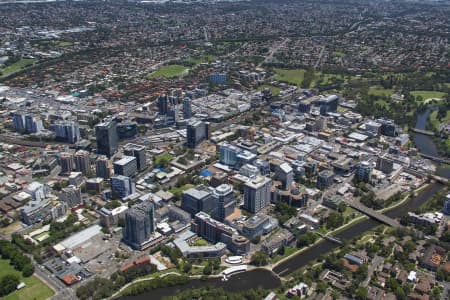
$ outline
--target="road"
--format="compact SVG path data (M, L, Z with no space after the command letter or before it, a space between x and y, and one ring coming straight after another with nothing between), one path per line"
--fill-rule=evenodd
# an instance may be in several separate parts
M61 299L68 300L76 300L77 298L75 292L72 288L66 286L57 278L47 270L46 270L44 266L37 264L33 259L33 263L35 268L35 274L38 278L44 282L54 291L55 291L55 295L51 299L57 300Z
M384 263L384 258L380 256L375 256L368 268L368 275L366 279L362 284L363 287L367 287L375 270L382 264Z
M257 66L258 68L262 66L264 62L265 63L271 63L274 55L280 48L286 46L284 45L290 41L290 39L289 38L285 38L282 42L278 44L274 47L273 47L269 50L269 54L265 57L264 61L262 62Z
M318 67L323 56L325 50L325 46L322 46L322 48L319 55L317 60L314 66L314 69L318 69L316 68Z

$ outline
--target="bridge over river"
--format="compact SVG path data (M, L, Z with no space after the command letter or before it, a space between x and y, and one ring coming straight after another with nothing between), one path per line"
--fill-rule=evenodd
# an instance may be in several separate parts
M370 208L362 204L358 201L354 201L348 200L344 202L349 206L358 211L368 216L373 219L377 220L382 223L383 223L392 227L399 228L403 226L398 222L398 221Z

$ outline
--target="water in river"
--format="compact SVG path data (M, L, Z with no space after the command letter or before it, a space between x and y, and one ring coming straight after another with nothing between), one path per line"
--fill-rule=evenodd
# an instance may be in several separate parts
M414 133L414 141L417 148L421 153L432 156L439 156L437 148L434 142L432 137L422 134L418 133ZM430 108L424 112L418 115L416 121L416 129L426 130L428 119L430 114L434 108L430 109ZM443 168L442 166L438 166L438 170L437 173L441 176L448 178L450 178L450 168Z
M253 288L263 287L267 289L273 289L280 286L280 280L274 273L282 276L286 276L313 261L323 254L325 254L336 248L337 244L327 241L323 241L305 251L291 257L291 258L274 268L273 273L267 270L262 269L258 269L242 273L232 276L227 282L223 282L219 279L197 280L192 280L187 284L182 286L156 289L147 293L137 296L120 298L123 300L141 300L150 299L154 300L161 299L168 296L175 295L181 291L195 288L204 287L209 285L222 288L228 291L238 291ZM433 184L424 190L415 198L387 212L386 215L393 217L398 217L410 210L418 207L426 201L443 187L441 184ZM381 224L372 220L366 220L348 228L336 235L341 240L350 239L363 233Z

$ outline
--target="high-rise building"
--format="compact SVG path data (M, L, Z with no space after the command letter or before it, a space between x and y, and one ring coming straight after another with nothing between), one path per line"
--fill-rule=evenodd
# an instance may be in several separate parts
M209 77L211 82L214 84L226 84L227 80L227 74L225 73L211 73Z
M388 174L390 174L393 170L393 160L385 156L380 156L382 157L378 157L376 167L376 169L380 170L385 173Z
M82 200L81 195L81 189L78 187L73 185L69 185L61 190L59 197L60 200L66 203L69 207L73 207L78 205L81 204Z
M125 216L125 226L123 234L123 238L124 242L136 249L140 249L146 242L150 240L151 236L154 231L154 205L149 201L145 201L135 205L126 211Z
M125 145L123 150L125 155L135 157L137 161L137 168L140 172L141 171L146 168L146 150L145 146L129 143Z
M133 182L130 177L128 177L121 175L117 175L112 177L111 178L111 190L113 197L122 198L124 198L134 193L135 191L135 187Z
M70 153L66 152L62 152L59 156L59 159L61 167L61 174L67 175L74 170L74 162L73 155Z
M167 114L169 109L168 107L169 101L168 96L165 94L160 94L158 98L158 113L161 115L165 115Z
M42 120L32 115L25 115L25 132L28 133L38 133L43 129L43 125Z
M202 185L198 186L187 190L182 193L181 202L181 208L193 215L201 211L203 211L211 215L214 215L216 211L216 205L214 197L213 197L210 189Z
M96 161L96 176L101 178L106 179L110 178L111 174L111 167L109 159L106 156L102 155L98 157Z
M88 176L90 175L91 171L90 161L89 152L88 152L84 150L80 150L75 153L74 157L75 161L75 170L82 173L83 175Z
M281 181L281 188L284 190L288 190L291 186L293 182L294 177L294 173L292 168L288 163L284 162L275 168L275 179Z
M356 175L359 181L362 181L368 183L371 179L372 175L372 171L373 169L371 164L367 161L364 161L359 163L356 169Z
M385 118L381 118L376 121L381 124L381 134L384 135L394 137L397 135L396 128L396 126L393 120Z
M304 113L310 113L311 109L311 103L308 101L301 101L298 106L298 111Z
M238 155L242 150L239 148L231 144L229 144L225 142L220 145L219 149L220 155L219 159L220 163L231 166L236 166L238 163Z
M331 186L333 183L334 178L334 174L333 171L329 170L322 170L318 175L317 182L317 186L320 190L321 189Z
M447 194L444 204L444 208L443 211L446 215L450 215L450 194Z
M98 124L95 127L96 136L97 144L97 153L106 155L110 157L117 151L118 147L118 138L116 128L117 125L115 120L108 120L108 121Z
M207 130L206 125L203 121L197 120L193 120L187 124L187 147L192 148L194 148L198 146L201 142L207 138Z
M183 101L183 118L186 119L190 119L192 116L192 103L191 105L192 100L190 98L186 97Z
M50 125L50 130L54 132L56 136L56 140L61 141L67 142L73 144L77 143L80 139L80 132L79 125L77 122L71 121L60 121L58 122L53 123L55 124Z
M213 196L216 200L215 201L218 205L217 211L216 215L218 220L223 221L230 215L234 212L235 205L235 201L234 197L233 188L230 184L222 184L215 188L213 192Z
M322 98L318 101L318 103L320 106L320 114L322 115L326 115L331 112L336 112L337 110L338 105L339 101L339 97L336 95L329 95L329 96Z
M14 129L18 131L22 131L25 133L38 133L43 129L43 125L42 120L37 117L33 115L26 114L20 113L15 113L13 119L13 125Z
M13 127L16 131L25 130L25 116L19 113L15 113L13 119Z
M126 177L134 176L137 171L137 161L136 157L130 156L124 156L123 158L119 160L114 162L113 167L114 165L114 171L115 175L119 175L128 176Z
M265 207L270 204L271 190L271 179L262 176L258 176L258 177L244 184L244 208L248 211L254 213L258 212Z

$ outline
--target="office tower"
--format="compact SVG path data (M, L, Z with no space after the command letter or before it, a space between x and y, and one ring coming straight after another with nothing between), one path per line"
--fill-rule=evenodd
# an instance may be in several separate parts
M169 107L168 109L169 100L167 95L165 94L160 94L158 98L158 111L160 115L165 115L168 113Z
M443 211L446 215L450 215L450 194L447 194L444 204L444 208Z
M213 216L216 210L215 200L212 195L211 190L206 187L202 185L198 186L187 190L182 193L181 202L181 208L186 211L194 215L199 212L203 211Z
M50 130L54 132L56 136L56 140L58 141L62 141L74 144L80 140L80 132L79 125L77 122L71 121L61 121L57 122L53 123L55 124L50 125Z
M372 166L368 161L364 161L359 163L356 169L356 175L359 181L366 182L366 183L370 182L372 175Z
M129 245L136 249L140 249L145 243L150 240L151 236L154 231L154 208L153 204L149 201L145 201L135 205L126 211L125 216L125 226L123 234L123 240Z
M393 170L393 160L390 159L384 156L380 157L378 157L376 167L376 169L380 170L385 173L388 174L390 174Z
M137 168L140 172L141 171L146 168L146 150L145 146L129 143L125 145L123 150L125 155L135 157L137 161Z
M112 177L111 178L111 190L113 197L120 198L124 198L134 193L135 191L135 187L133 182L130 177L128 177L121 175L116 175Z
M115 120L108 120L108 121L96 125L95 128L97 144L97 153L106 155L110 157L117 151L118 147L118 138L116 128L117 125Z
M102 155L103 156L99 156L96 161L96 176L101 178L106 179L110 178L111 174L111 168L109 159L106 156Z
M38 133L43 129L43 125L42 120L32 115L26 115L25 118L25 132L28 133Z
M271 179L263 176L260 176L244 184L244 208L248 211L254 213L258 212L265 207L270 204L271 188Z
M20 131L21 130L25 131L25 119L24 115L23 115L19 113L15 113L13 119L13 127L16 131Z
M298 105L298 111L304 113L310 113L311 109L311 103L307 101L301 101Z
M281 181L281 188L284 190L288 190L291 186L293 182L294 173L292 168L288 163L284 162L275 168L275 179L279 181Z
M338 105L339 101L339 97L336 95L329 95L329 96L322 98L318 101L318 103L320 106L320 114L322 115L326 115L331 112L336 112L337 110Z
M322 170L318 175L317 182L317 186L319 189L323 189L332 185L333 183L334 175L333 171L329 170Z
M74 157L75 161L75 170L82 173L83 175L88 176L90 175L91 171L90 161L89 152L88 152L84 150L80 150L75 153Z
M233 145L229 144L225 142L220 145L219 149L220 155L219 159L220 163L231 166L235 166L238 165L238 154L243 151L239 148Z
M134 176L137 171L137 160L135 157L131 156L124 156L123 158L113 163L115 176L116 175L120 175L127 176L127 177Z
M393 120L385 118L381 118L376 121L381 124L381 134L384 135L394 137L397 135L396 128L396 126Z
M74 162L73 155L70 153L66 152L62 152L59 156L59 159L61 167L61 172L59 173L67 175L68 174L74 170Z
M211 73L209 77L210 81L214 84L222 84L220 85L226 84L227 80L227 74L225 73Z
M190 98L186 97L183 101L183 118L186 119L190 119L192 116L192 103L191 105L192 100Z
M192 148L194 148L198 146L201 142L207 138L207 132L206 125L203 121L197 120L192 120L187 126L187 147Z
M223 221L230 215L234 212L235 205L235 201L234 197L233 188L231 185L226 184L222 184L214 189L213 194L214 199L215 197L215 202L218 203L218 207L216 215L218 220Z

